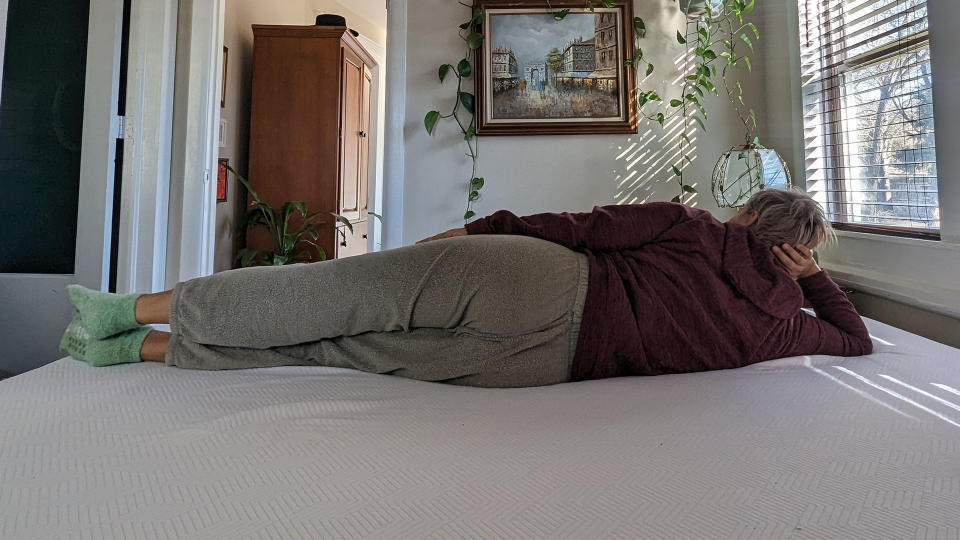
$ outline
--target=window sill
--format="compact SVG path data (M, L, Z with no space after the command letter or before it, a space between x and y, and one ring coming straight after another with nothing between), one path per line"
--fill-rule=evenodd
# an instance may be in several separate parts
M955 244L943 239L939 240L935 240L896 236L878 233L869 233L838 229L834 229L838 239L849 238L867 241L886 243L896 245L901 245L931 249L943 250L960 254L960 244Z
M840 284L872 294L952 317L960 318L960 280L955 269L960 267L960 245L948 242L898 237L868 233L837 230L838 245L820 251L820 259L823 265Z

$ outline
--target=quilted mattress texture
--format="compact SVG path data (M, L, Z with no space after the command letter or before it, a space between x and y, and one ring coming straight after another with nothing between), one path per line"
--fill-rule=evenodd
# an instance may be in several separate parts
M529 389L496 390L455 387L329 368L278 368L224 372L196 372L155 365L131 365L97 370L69 358L0 383L0 539L89 539L551 538L752 539L960 539L960 351L869 321L878 352L865 358L800 357L767 362L743 369L697 374L595 381Z

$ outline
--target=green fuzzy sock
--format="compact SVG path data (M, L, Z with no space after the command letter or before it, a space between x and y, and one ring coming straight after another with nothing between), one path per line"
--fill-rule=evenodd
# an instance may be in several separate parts
M93 339L86 328L81 316L76 316L66 330L60 345L62 350L74 358L85 362L94 367L104 367L113 365L140 362L140 352L143 341L152 329L148 327L140 327L103 339Z
M83 326L92 339L102 339L140 326L135 317L134 307L138 294L129 294L123 295L99 292L77 285L68 285L67 289L70 300L83 319Z

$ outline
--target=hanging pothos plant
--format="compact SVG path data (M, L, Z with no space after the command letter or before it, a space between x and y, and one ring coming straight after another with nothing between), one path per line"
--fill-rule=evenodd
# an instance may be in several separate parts
M720 95L721 87L745 127L747 146L759 146L759 141L753 134L757 124L755 111L745 105L741 82L728 79L729 71L743 65L752 73L751 55L754 49L754 40L761 37L755 24L744 20L754 9L756 0L680 0L679 7L687 17L685 27L676 33L676 42L686 46L686 57L692 63L685 73L679 97L667 101L654 90L642 90L638 84L636 107L638 116L665 127L675 118L680 118L681 132L677 139L678 161L670 165L678 187L678 194L671 201L688 203L698 191L685 180L685 168L693 159L690 155L694 122L704 132L709 114L705 99L708 93ZM477 176L479 152L473 94L463 90L464 79L472 76L478 49L482 46L484 38L480 26L485 16L484 10L460 2L471 11L471 19L459 25L459 34L464 43L464 56L455 65L446 63L439 66L438 73L441 84L451 74L457 78L456 95L449 113L443 114L438 110L429 110L424 119L426 131L432 135L441 119L453 119L464 137L467 155L472 163L464 220L468 220L476 215L473 208L485 183L484 178ZM641 17L635 17L633 22L636 45L633 58L624 62L636 68L638 79L646 79L655 72L656 67L644 54L641 44L647 26ZM567 8L552 11L556 22L565 19L571 10ZM603 0L598 4L605 8L615 8L618 2ZM585 10L595 11L595 4L590 0L585 0Z

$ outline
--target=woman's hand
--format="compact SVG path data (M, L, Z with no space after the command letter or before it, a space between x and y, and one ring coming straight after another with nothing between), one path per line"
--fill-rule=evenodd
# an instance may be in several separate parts
M462 236L466 236L468 234L465 228L455 228L428 238L422 240L416 243L419 244L442 239Z
M775 255L794 279L800 279L808 277L820 272L820 268L814 260L812 251L805 246L799 245L795 247L785 243L781 246L774 246L772 249Z

